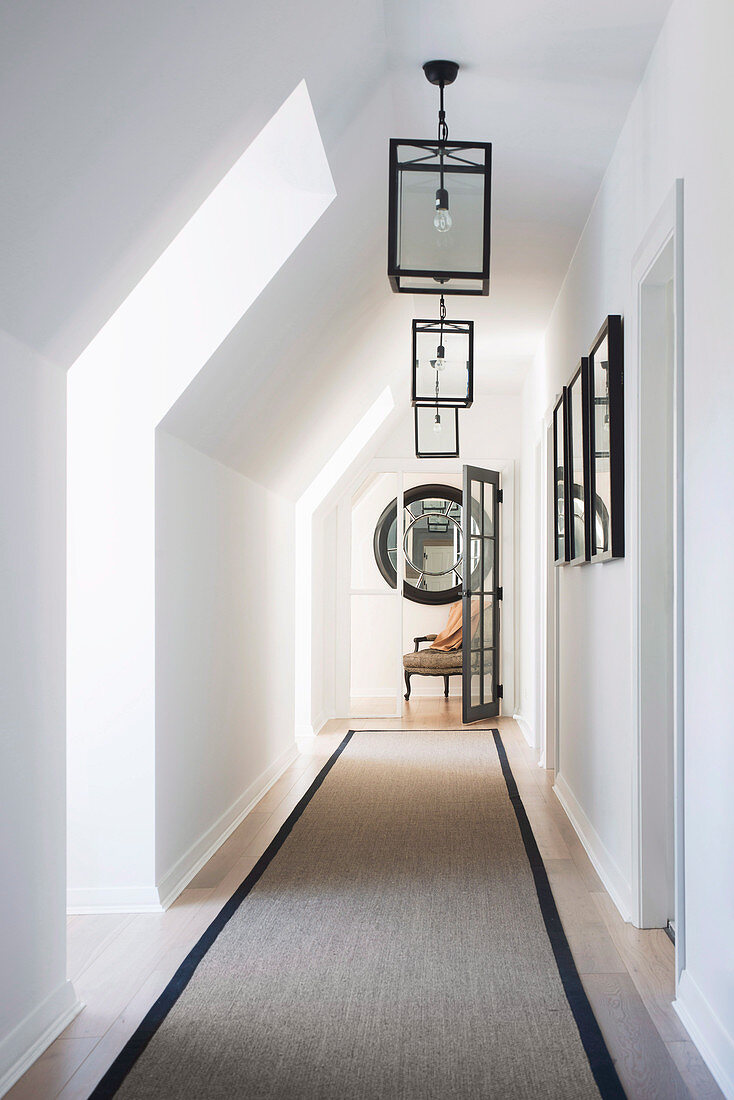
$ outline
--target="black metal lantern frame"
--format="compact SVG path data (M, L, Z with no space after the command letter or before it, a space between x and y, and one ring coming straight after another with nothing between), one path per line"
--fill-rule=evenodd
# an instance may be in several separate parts
M473 402L473 361L474 321L446 320L445 308L442 297L441 304L441 315L440 320L414 319L412 325L412 377L411 400L413 406L432 406L442 408L469 408ZM433 352L427 356L426 351Z
M415 435L415 452L417 458L452 458L459 457L459 408L443 408L432 406L415 406L414 411ZM436 423L440 424L440 433L434 430Z
M393 291L402 293L489 295L491 185L492 143L458 142L446 143L405 139L390 139L389 217L388 224L388 275ZM476 179L481 180L481 217L470 229L476 240L476 250L480 263L460 266L451 262L451 254L441 255L442 241L431 223L434 193L444 184L450 196L453 185L467 184ZM419 227L405 226L407 195L420 197L422 191L425 197L425 224ZM409 237L424 230L426 238L419 246L413 246ZM411 255L424 257L424 262L417 265L410 260Z
M449 141L444 108L444 88L456 78L458 64L446 61L435 61L424 64L426 78L441 89L437 140L391 139L389 167L388 275L393 291L401 293L488 295L489 291L491 185L492 145L485 142Z

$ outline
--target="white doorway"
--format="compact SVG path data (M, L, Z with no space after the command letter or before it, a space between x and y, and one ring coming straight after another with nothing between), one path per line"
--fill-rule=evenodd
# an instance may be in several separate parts
M633 267L637 330L634 334L635 378L630 388L633 431L631 453L631 552L635 582L635 769L633 777L635 788L635 923L640 927L667 927L676 938L677 974L683 968L683 720L682 697L683 622L682 455L682 185L680 180L640 248Z
M448 618L448 604L417 603L402 597L403 582L413 566L397 548L403 546L405 530L404 500L420 487L435 483L462 490L461 462L447 460L375 459L366 465L342 494L335 506L336 568L331 570L334 586L335 626L332 639L333 701L328 703L329 717L369 719L405 717L421 703L444 699L444 677L412 677L410 703L404 700L403 654L413 651L415 640L444 628ZM515 620L514 587L515 565L515 481L513 460L484 460L475 464L496 469L502 477L503 501L500 547L503 588L500 668L503 688L503 713L512 714L515 709ZM392 501L396 506L396 530L387 547L399 575L391 586L380 573L375 558L374 537L377 520ZM450 679L450 699L461 698L460 675ZM435 555L442 548L431 544L431 571L438 571L442 561ZM429 543L421 539L421 553Z

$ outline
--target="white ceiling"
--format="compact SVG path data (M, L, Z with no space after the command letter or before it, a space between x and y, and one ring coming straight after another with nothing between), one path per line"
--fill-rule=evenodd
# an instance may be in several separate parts
M67 367L299 81L306 78L337 188L337 199L171 411L162 426L208 453L288 495L297 495L387 381L394 384L398 401L407 400L410 313L426 313L427 302L390 294L385 274L386 173L388 136L431 136L435 131L437 94L420 72L422 62L437 55L459 60L462 72L445 97L452 137L493 141L492 283L489 299L454 299L457 312L477 320L477 387L480 392L517 390L540 338L670 0L410 0L314 0L306 6L291 0L196 0L183 6L170 0L72 0L61 6L34 0L25 5L4 5L0 43L0 134L5 160L0 186L0 326Z

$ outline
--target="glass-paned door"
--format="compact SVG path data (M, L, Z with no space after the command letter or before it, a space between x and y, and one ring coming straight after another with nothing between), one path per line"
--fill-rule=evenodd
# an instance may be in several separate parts
M463 682L462 721L469 723L499 715L502 689L499 679L500 669L500 618L498 602L502 595L499 580L499 507L502 498L499 472L464 465L463 470L463 544L465 548L464 582L462 592Z

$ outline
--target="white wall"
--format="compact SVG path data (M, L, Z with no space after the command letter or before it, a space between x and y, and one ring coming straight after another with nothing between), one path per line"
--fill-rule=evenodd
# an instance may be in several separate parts
M3 628L0 634L0 838L0 880L3 886L0 913L0 1094L11 1081L19 1060L51 1028L49 1040L74 1009L74 993L66 978L65 897L65 382L65 373L0 330L0 495L2 518L0 549L0 598Z
M734 245L734 132L723 121L734 98L734 77L729 56L734 33L734 7L729 0L675 0L570 268L539 355L524 389L523 520L527 532L540 511L539 487L534 485L532 450L541 433L541 419L609 312L633 318L632 261L639 244L678 176L684 178L685 334L684 350L685 640L685 888L686 892L685 967L677 996L684 1018L728 1095L734 1095L734 968L732 964L734 815L731 793L734 780L734 740L731 736L731 625L734 620L734 585L730 548L734 534L731 428L734 400L730 326ZM632 788L631 611L632 578L629 558L605 564L560 570L560 774L596 837L598 853L623 905L631 898L631 792ZM533 632L524 630L523 669L528 677L536 659ZM625 355L628 365L635 360L627 323ZM626 435L628 505L632 440ZM626 370L628 407L633 371Z
M156 450L156 884L164 900L250 803L266 781L294 755L293 652L294 617L293 562L294 505L159 429Z
M381 514L390 501L396 497L398 480L394 473L375 473L368 476L349 501L351 524L349 544L351 589L352 593L350 600L351 644L350 695L354 698L395 696L397 679L394 643L399 604L394 591L384 580L375 560L373 541L375 528Z

